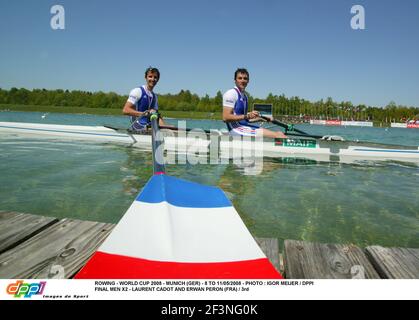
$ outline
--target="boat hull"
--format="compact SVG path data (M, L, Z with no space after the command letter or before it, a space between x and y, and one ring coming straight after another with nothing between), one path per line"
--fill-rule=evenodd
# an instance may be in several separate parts
M169 152L189 154L195 154L201 156L217 156L230 159L239 158L257 158L270 157L279 158L296 157L312 159L318 161L337 161L347 163L369 160L376 161L390 160L410 162L419 164L419 146L401 146L372 143L344 141L328 141L302 138L282 139L255 139L229 136L217 131L210 135L205 134L204 132L182 133L166 130L164 138L164 148ZM24 123L0 122L0 133L43 138L65 139L127 144L147 150L151 150L151 135L132 134L102 126L82 126Z

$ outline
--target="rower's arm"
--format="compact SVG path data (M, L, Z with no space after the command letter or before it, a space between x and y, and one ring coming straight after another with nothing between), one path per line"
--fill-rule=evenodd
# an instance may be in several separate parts
M223 121L228 122L244 120L245 119L245 115L234 115L233 112L233 108L224 106L223 109Z
M134 106L131 102L127 101L124 106L123 109L123 114L126 115L137 117L139 117L143 115L143 112L140 112L136 110L135 105Z
M259 117L259 113L257 111L253 111L249 112L245 115L234 115L233 110L233 108L225 106L223 108L223 121L227 122L236 121L247 119L252 122L260 121Z

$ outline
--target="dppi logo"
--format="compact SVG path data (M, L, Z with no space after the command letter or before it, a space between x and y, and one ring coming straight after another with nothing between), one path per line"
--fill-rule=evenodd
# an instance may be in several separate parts
M6 290L8 294L13 295L18 298L22 297L27 298L31 298L33 294L34 295L38 295L42 294L45 288L46 282L33 283L29 284L30 283L25 283L21 280L20 280L15 283L13 283L9 284Z

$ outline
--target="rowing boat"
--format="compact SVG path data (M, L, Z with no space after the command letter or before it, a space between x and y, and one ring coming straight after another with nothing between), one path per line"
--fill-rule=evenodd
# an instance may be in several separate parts
M76 276L77 279L278 279L282 278L258 246L236 211L221 189L190 182L166 175L164 165L158 160L161 156L159 133L156 117L151 117L153 129L152 141L154 174L108 237Z
M257 139L243 139L238 141L237 137L230 137L225 132L214 130L209 135L204 132L181 133L168 130L163 130L165 137L164 149L168 151L192 153L198 153L202 156L216 151L221 158L250 157L271 157L275 158L294 157L299 157L322 161L337 161L345 163L350 163L367 160L379 161L386 160L401 161L415 163L419 163L419 146L406 146L354 141L332 141L303 137L295 137L287 139L266 139L262 141ZM99 141L99 142L128 144L138 148L151 149L152 140L150 134L132 134L124 130L118 130L102 126L81 126L7 122L0 122L0 133L27 135L34 137L42 137L79 140Z

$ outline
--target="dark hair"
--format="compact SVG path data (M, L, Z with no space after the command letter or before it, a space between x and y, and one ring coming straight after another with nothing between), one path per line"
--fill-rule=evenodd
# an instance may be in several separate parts
M236 80L238 72L239 73L243 73L247 75L248 77L249 78L250 78L249 73L247 70L248 69L242 68L238 68L235 72L234 76L234 80Z
M158 69L154 67L149 66L145 71L145 77L147 77L147 75L149 72L154 73L156 73L158 77L159 80L160 78L160 73Z

